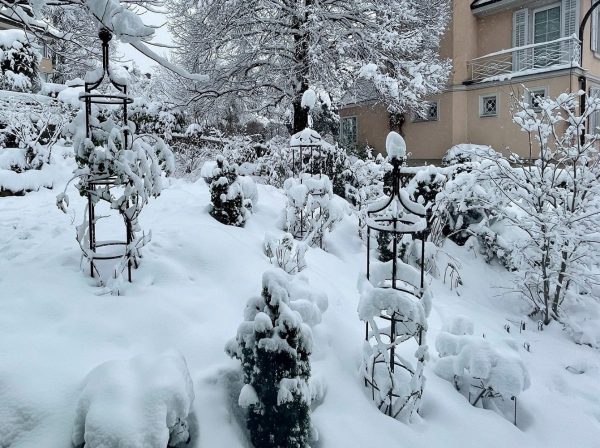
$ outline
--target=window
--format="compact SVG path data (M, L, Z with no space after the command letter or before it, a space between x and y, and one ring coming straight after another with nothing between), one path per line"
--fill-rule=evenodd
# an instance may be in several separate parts
M416 113L413 114L412 119L413 122L421 122L434 121L438 121L439 117L439 101L429 101L426 105L422 114Z
M480 117L494 117L498 115L498 95L486 95L484 96L480 96Z
M533 43L538 44L555 41L561 37L561 9L559 4L554 6L548 7L543 9L539 9L534 12L533 25ZM534 67L546 67L558 63L560 59L560 43L551 43L553 44L544 45L534 48Z
M341 120L341 139L345 145L346 144L355 145L357 142L357 121L356 117L343 117Z
M533 88L529 90L528 95L528 102L535 112L540 112L541 110L539 103L540 99L547 97L547 90L544 86L540 88Z

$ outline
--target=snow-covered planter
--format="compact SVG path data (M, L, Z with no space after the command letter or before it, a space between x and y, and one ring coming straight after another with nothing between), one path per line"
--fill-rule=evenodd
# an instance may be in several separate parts
M242 227L245 223L248 217L249 211L245 204L242 186L238 180L237 165L230 165L223 156L217 156L216 165L212 173L209 186L212 204L210 210L210 214L218 221L224 224Z
M280 268L289 274L295 274L301 271L306 267L305 254L308 247L302 242L297 242L290 233L285 233L279 236L269 232L265 233L264 252L272 264Z
M473 406L480 406L484 408L497 410L504 414L508 414L516 405L515 401L519 394L528 388L530 384L529 374L520 356L516 345L511 341L499 341L495 343L488 339L473 336L473 323L465 317L453 322L447 330L440 333L436 341L436 348L440 357L434 368L435 373L442 378L452 383L456 389L466 395Z
M35 91L39 84L38 73L38 62L41 56L32 46L30 38L27 37L23 30L0 30L0 89L22 92L30 92Z
M263 291L261 296L250 299L244 312L244 322L239 326L236 338L227 343L226 352L232 357L239 359L242 365L244 385L239 396L239 405L247 410L247 424L254 447L269 448L286 447L307 448L312 440L317 438L310 421L310 408L313 397L310 382L310 357L313 341L310 326L321 322L321 314L327 307L327 297L310 289L306 280L287 274L280 270L266 272L263 276Z
M100 365L92 370L85 379L79 394L72 434L72 442L75 447L96 448L116 447L139 448L161 448L185 446L190 440L188 421L195 396L192 382L185 359L179 353L167 353L160 355L144 355L122 361L110 361Z

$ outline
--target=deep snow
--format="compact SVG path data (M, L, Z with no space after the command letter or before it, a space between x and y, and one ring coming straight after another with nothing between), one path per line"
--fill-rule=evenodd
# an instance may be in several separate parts
M80 267L80 250L75 240L75 226L81 222L84 203L71 186L69 215L57 211L54 198L62 188L32 192L23 197L0 198L0 446L15 448L69 448L78 396L87 374L103 362L174 350L184 354L195 386L193 447L249 447L237 405L240 365L224 353L225 342L235 336L247 298L260 294L262 273L272 267L263 252L264 232L278 231L286 200L282 190L259 185L259 202L244 229L222 225L208 215L209 193L203 179L194 183L174 178L163 194L145 207L140 220L143 229L152 229L153 240L143 251L144 261L121 296L99 295L100 290ZM321 436L318 446L326 448L392 446L461 448L476 447L565 447L592 448L600 446L600 351L574 344L556 324L540 333L532 321L522 334L508 319L519 323L521 302L503 292L502 287L511 285L511 275L500 267L486 265L476 252L447 243L444 249L460 261L463 286L459 287L460 296L443 283L446 255L437 258L441 278L432 280L433 306L427 335L431 356L425 372L427 378L420 420L408 426L381 414L370 401L359 374L364 327L358 318L358 280L365 264L365 249L357 235L357 219L347 215L326 242L328 252L311 247L306 254L307 269L300 274L308 277L310 284L328 294L329 305L322 322L314 327L315 349L312 358L313 376L322 380L326 388L324 400L313 411L313 421ZM531 386L519 397L518 428L498 413L472 407L448 382L436 376L432 369L438 357L434 347L438 332L461 314L475 321L475 331L488 337L512 339L520 347L529 342L532 351L519 350L531 378ZM109 238L123 232L117 219L102 229ZM58 157L65 184L73 167Z

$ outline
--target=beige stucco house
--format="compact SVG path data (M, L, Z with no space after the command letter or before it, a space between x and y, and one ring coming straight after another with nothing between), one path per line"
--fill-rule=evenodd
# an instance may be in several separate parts
M511 120L511 94L523 95L525 86L535 96L555 96L563 92L579 91L581 79L585 77L587 93L594 93L600 86L600 8L596 9L586 27L582 44L577 37L581 21L595 0L453 0L452 21L441 44L441 55L453 61L453 69L446 92L429 98L429 113L425 118L405 113L401 129L391 123L386 105L365 98L346 101L341 108L341 138L360 147L367 144L382 153L387 133L391 130L401 131L414 160L439 160L451 146L461 143L487 144L499 150L509 147L515 151L525 153L527 146L527 137ZM584 52L580 66L580 51Z

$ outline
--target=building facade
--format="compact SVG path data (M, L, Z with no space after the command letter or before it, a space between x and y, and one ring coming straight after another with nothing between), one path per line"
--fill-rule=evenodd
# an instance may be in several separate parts
M585 29L583 42L578 42L579 25L595 0L453 0L452 20L442 42L440 54L454 62L446 92L428 99L428 113L422 117L407 112L400 120L392 120L385 105L369 99L345 102L340 110L342 139L346 142L360 147L369 145L379 152L384 152L386 135L391 130L401 131L414 160L433 161L440 160L449 148L459 143L488 144L498 151L510 147L513 151L525 154L528 147L527 135L512 123L511 106L515 98L525 97L530 104L534 104L537 96L556 96L564 92L579 91L581 79L585 77L587 93L595 94L600 87L600 6L592 15Z

